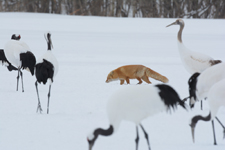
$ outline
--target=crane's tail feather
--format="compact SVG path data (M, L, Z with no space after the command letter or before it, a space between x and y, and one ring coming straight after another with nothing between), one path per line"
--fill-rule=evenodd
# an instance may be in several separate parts
M22 66L20 66L24 69L29 69L29 70L33 77L34 73L34 68L36 63L36 59L33 53L29 51L25 52L27 53L21 53L20 55L20 59L22 63Z
M210 60L211 67L212 66L223 62L220 60Z
M159 85L155 85L159 90L159 95L161 98L161 99L164 103L168 110L173 109L175 109L178 104L182 106L185 110L186 109L186 105L185 102L182 101L179 96L177 92L170 86L166 84L157 84Z

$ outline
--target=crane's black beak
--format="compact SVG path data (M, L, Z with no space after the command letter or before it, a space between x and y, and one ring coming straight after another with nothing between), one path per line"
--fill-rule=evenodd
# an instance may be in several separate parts
M194 138L195 127L191 127L192 135L192 139L194 144L195 142L195 136Z
M90 142L88 138L87 140L89 144L89 150L92 150L92 148L94 144L95 143L91 141Z
M178 24L175 22L172 23L166 26L167 27Z
M89 150L92 150L93 144L89 144Z
M194 135L196 123L194 123L193 120L191 124L190 125L192 134L192 138L194 144L195 143L195 139Z

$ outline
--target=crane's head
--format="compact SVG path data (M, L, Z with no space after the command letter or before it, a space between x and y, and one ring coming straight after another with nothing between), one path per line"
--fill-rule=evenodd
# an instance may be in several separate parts
M52 33L48 32L45 34L44 35L48 45L48 49L54 48L53 47L51 39L51 34Z
M196 117L194 117L191 119L190 128L191 126L192 138L194 144L195 142L195 136L194 138L195 127L197 123Z
M88 135L87 140L89 144L89 150L92 150L92 148L95 142L98 137L98 135L108 136L112 134L114 131L113 127L111 124L110 127L106 130L99 128L96 129Z
M11 37L12 40L20 40L21 36L19 35L13 34Z
M208 115L204 117L200 115L197 115L192 118L191 121L190 125L191 129L193 142L195 142L195 139L194 134L196 125L199 120L206 121L210 121L211 119L211 113L210 111L209 115Z
M184 26L184 21L181 19L177 19L176 21L166 26L167 27L171 26L172 25L177 25Z
M87 140L89 144L89 150L92 150L92 148L97 138L97 136L92 133L88 135Z

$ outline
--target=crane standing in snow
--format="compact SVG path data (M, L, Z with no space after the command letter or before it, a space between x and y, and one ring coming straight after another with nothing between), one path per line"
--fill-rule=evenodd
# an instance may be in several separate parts
M184 66L187 71L191 74L193 74L197 72L200 73L206 69L216 64L221 63L221 60L215 60L211 57L204 54L198 52L192 51L186 48L182 41L182 32L184 28L184 21L181 19L177 19L177 20L169 25L165 26L168 27L172 25L180 25L180 28L178 33L177 38L178 47L181 59Z
M34 67L36 63L36 59L34 55L30 50L30 49L27 44L18 40L22 37L20 36L21 35L17 36L14 34L13 34L10 41L9 41L5 44L5 48L4 49L5 55L7 59L13 66L17 67L18 71L17 82L17 92L18 90L18 86L19 78L21 75L22 88L22 92L24 92L23 83L23 75L21 69L25 69L29 71L32 74L30 75L34 75Z
M212 96L212 92L211 91L215 84L219 83L225 79L225 72L224 67L225 69L225 63L220 63L220 64L213 66L207 69L200 74L198 73L193 74L189 80L189 85L190 101L190 105L192 108L197 100L208 99L211 110L212 111L214 111L214 107L218 105L222 105L222 103L217 100L219 99L217 99ZM208 118L196 117L193 119L192 120L192 124L194 130L195 125L199 119L201 120L210 121L210 117L208 114ZM214 115L213 113L212 120L213 132L214 134L215 135L213 118L214 119L215 118L215 114ZM216 145L216 139L214 135L214 144ZM221 124L221 122L216 118L219 123ZM222 90L218 88L217 90L219 91ZM216 96L219 96L219 93L217 93L218 95ZM209 119L209 120L205 120L205 119ZM216 95L216 93L213 94ZM215 113L217 112L217 109L216 111Z
M221 60L215 60L211 57L201 53L189 50L190 49L186 48L182 41L182 32L184 28L184 21L181 19L177 19L176 21L166 26L167 27L171 26L172 25L180 25L180 29L179 29L177 37L177 41L180 57L182 61L183 65L188 72L192 75L197 72L197 73L201 73L206 69L216 64L218 64L222 62ZM202 108L202 100L201 102L201 110ZM187 100L189 97L188 97L183 100Z
M192 134L193 142L195 142L194 133L195 127L197 123L199 120L206 121L212 121L212 125L214 138L214 145L217 145L216 140L214 125L214 123L213 121L215 117L216 119L223 128L224 130L224 139L225 137L225 128L223 124L221 122L216 116L216 115L218 111L221 106L225 106L225 79L223 79L215 84L211 87L208 93L208 101L210 108L210 112L208 116L204 117L200 115L195 116L191 119L191 123L190 125L192 129Z
M87 139L89 144L89 150L91 150L95 142L99 135L108 136L113 134L118 128L121 121L124 120L130 121L135 123L136 125L137 136L135 142L136 140L136 150L138 149L138 140L139 142L138 128L139 124L145 135L149 149L150 150L150 145L147 133L144 128L141 124L141 121L149 116L159 113L163 111L167 111L173 108L173 109L177 107L177 104L181 105L182 107L186 109L184 102L180 99L178 95L174 89L167 85L159 84L160 85L141 86L143 85L135 86L130 86L122 89L114 93L110 98L107 104L107 112L110 124L110 127L106 130L100 128L96 129L89 135Z
M189 86L190 100L190 106L193 107L196 101L199 100L206 99L209 91L210 89L213 85L221 80L225 79L225 72L224 67L225 69L225 63L220 63L220 64L213 66L207 69L200 74L198 73L193 74L190 78L188 82Z
M47 33L47 39L45 34L45 36L47 43L48 48L46 53L39 59L35 67L36 72L35 73L37 81L35 83L38 99L38 103L37 112L40 111L41 114L42 110L39 96L38 89L38 83L41 83L46 84L49 79L49 87L48 100L47 109L47 113L49 113L49 107L50 97L51 85L53 82L53 80L56 75L58 71L58 62L54 55L53 56L52 49L51 50L52 46L53 48L51 38L51 34L49 33Z

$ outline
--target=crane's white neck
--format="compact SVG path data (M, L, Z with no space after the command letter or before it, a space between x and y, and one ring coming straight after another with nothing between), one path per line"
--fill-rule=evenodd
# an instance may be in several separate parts
M188 50L189 51L185 46L183 43L178 40L177 43L180 54L184 55L188 54Z

